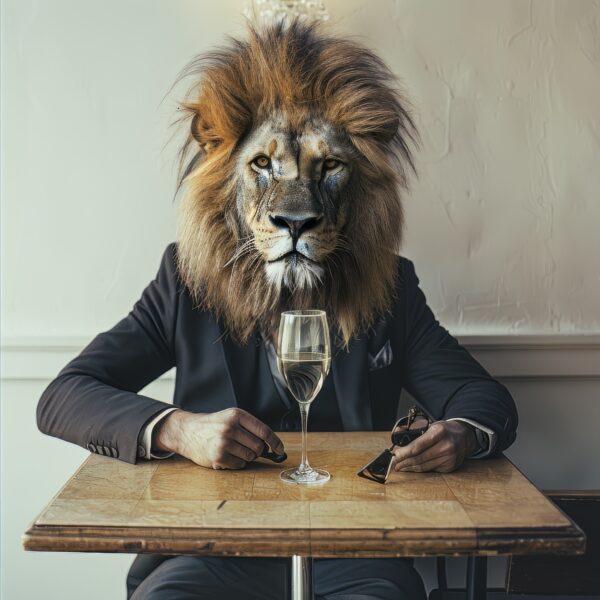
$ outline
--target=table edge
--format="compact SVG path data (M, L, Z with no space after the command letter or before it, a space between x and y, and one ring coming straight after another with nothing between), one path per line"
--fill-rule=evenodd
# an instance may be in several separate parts
M315 557L348 557L498 555L523 555L530 554L579 555L585 552L585 535L576 525L554 528L514 528L508 529L486 528L453 528L377 529L262 529L258 530L240 529L180 528L176 539L171 528L53 526L33 524L22 536L23 547L27 551L186 554L221 556L290 556L294 554L309 555Z

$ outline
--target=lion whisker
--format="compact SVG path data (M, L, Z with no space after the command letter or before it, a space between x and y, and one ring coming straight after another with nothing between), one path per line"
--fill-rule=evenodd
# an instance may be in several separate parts
M248 240L238 247L232 256L223 266L224 268L228 266L233 262L235 269L235 264L239 258L252 251L254 247L254 240L253 236L249 236Z

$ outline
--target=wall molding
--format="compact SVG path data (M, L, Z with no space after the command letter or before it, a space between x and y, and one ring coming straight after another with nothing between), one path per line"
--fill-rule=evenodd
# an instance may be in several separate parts
M580 379L600 379L600 334L580 335L473 335L457 336L460 342L496 377L503 379L525 379L546 380L575 378Z
M587 379L600 380L600 334L582 335L456 335L460 342L496 377L503 379L533 379L537 380L572 379ZM89 337L3 338L1 345L1 358L0 375L2 380L49 380L92 339ZM174 378L174 369L163 375L161 379L169 380Z

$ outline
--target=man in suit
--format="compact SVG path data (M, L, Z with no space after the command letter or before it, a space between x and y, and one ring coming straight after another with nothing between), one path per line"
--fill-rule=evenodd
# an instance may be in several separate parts
M128 316L97 337L52 380L39 401L37 417L40 430L106 456L132 463L181 455L208 469L242 469L268 446L276 452L284 450L276 431L299 431L299 412L278 372L274 344L278 313L284 308L313 307L326 309L333 327L332 370L311 409L310 429L325 431L390 430L397 416L401 388L406 389L434 421L429 430L406 447L394 449L396 470L451 472L467 458L483 458L504 451L516 437L517 414L511 395L437 322L421 291L413 262L388 250L397 246L402 225L397 172L390 169L395 155L410 160L405 141L412 123L387 82L390 76L374 54L346 41L325 37L297 24L254 35L250 45L235 45L212 62L198 101L190 104L191 137L200 147L185 171L189 191L184 201L179 240L166 248L158 272ZM274 559L139 556L127 577L130 599L173 600L197 598L282 598L285 580L286 561ZM342 599L424 598L423 584L409 559L316 560L315 579L317 597ZM286 109L282 90L271 95L279 101L266 112L263 100L247 114L248 124L231 125L266 88L295 72L302 73L302 86L311 81L312 116L298 114L297 99ZM143 387L173 367L177 367L173 405L138 394ZM353 93L360 100L341 110ZM252 75L236 72L241 63ZM294 48L294 52L275 52L279 48ZM279 68L282 78L270 78ZM271 61L267 74L260 70Z
M209 313L195 310L189 292L178 282L175 243L166 249L156 278L147 287L129 315L111 329L97 336L79 355L67 365L43 393L38 408L38 425L43 432L75 443L94 452L133 463L175 452L209 468L239 468L259 455L265 442L275 450L281 450L275 431L299 431L299 412L290 408L290 399L280 397L267 347L258 333L241 346L224 336L223 324ZM412 261L399 257L398 268L403 280L391 317L381 321L371 336L356 339L348 351L340 350L332 357L332 371L311 410L310 428L316 431L392 429L402 387L418 400L436 422L420 442L397 450L399 468L410 470L453 470L468 456L486 457L501 452L514 441L518 417L510 393L484 370L435 319L418 284ZM256 590L256 598L281 597L286 565L276 560L217 559L140 557L132 569L128 583L131 594L154 565L159 564L134 598L200 598L225 597L225 590L248 586L247 577L262 587ZM401 597L399 590L419 590L419 584L409 562L397 559L377 560L317 561L315 575L317 592L325 596L330 590L348 589L352 580L360 587L364 578L381 579L369 597L384 598L388 586L391 599ZM178 369L173 406L139 395L138 391L175 365ZM191 590L187 596L177 589L184 581ZM388 356L382 361L375 360L386 347ZM230 562L232 571L217 565Z

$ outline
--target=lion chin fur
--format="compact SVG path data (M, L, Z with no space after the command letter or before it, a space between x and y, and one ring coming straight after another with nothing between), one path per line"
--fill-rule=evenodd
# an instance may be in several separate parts
M181 76L194 76L194 84L181 108L190 129L181 151L180 183L184 191L179 214L177 257L179 275L197 305L222 319L231 337L243 344L259 327L270 334L276 330L281 310L321 308L327 311L331 325L343 345L348 346L352 338L373 325L376 319L389 312L397 287L398 257L404 223L401 196L408 187L408 170L416 174L411 148L418 143L418 134L396 77L373 52L355 42L326 32L322 25L293 21L290 25L278 24L259 29L249 26L247 39L230 39L227 45L195 58ZM236 152L245 136L273 113L286 115L290 128L298 128L308 116L315 115L345 132L360 159L348 193L350 210L343 226L344 247L329 254L321 265L304 259L293 269L285 269L283 264L267 264L254 247L237 201L238 178Z

